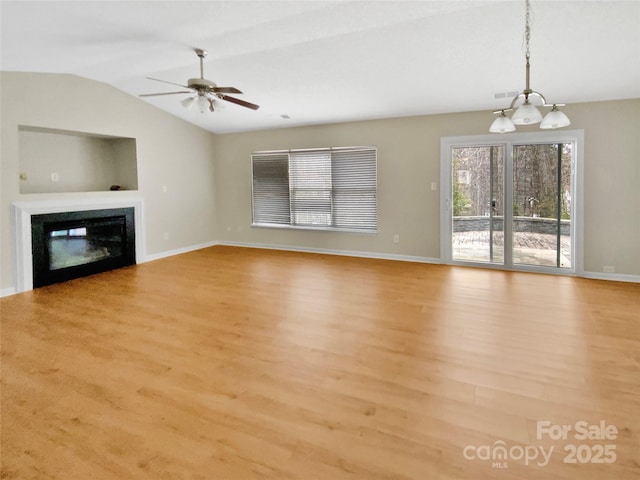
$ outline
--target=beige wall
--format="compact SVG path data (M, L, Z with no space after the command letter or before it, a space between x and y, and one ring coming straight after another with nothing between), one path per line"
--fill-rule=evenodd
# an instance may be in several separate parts
M137 152L135 146L135 139L119 138L121 139L110 139L109 143L112 149L112 159L114 163L115 179L113 184L118 185L125 190L138 190L137 169Z
M107 85L69 75L2 72L0 76L1 108L0 191L0 289L14 288L14 234L12 202L75 197L99 197L130 194L126 192L19 194L19 126L39 127L131 138L137 138L138 190L145 200L146 231L146 254L151 255L209 242L215 238L214 157L215 136ZM169 240L163 240L163 232L169 233ZM166 185L168 192L162 193L162 185Z
M139 191L145 199L147 256L217 240L434 258L439 258L439 191L430 191L430 182L439 182L441 136L484 135L492 118L488 111L391 119L223 135L213 135L104 84L68 75L8 73L0 73L1 106L0 195L0 290L14 287L14 235L12 201L127 194L122 192L19 194L18 125L137 138L138 178ZM337 146L372 145L378 146L378 186L379 230L376 235L282 230L251 227L250 153L259 150ZM616 273L640 275L640 99L571 105L565 109L573 123L570 129L585 129L585 271L601 272L603 265L615 266ZM394 233L400 235L400 243L392 243ZM163 240L163 232L169 232L169 240Z
M492 117L489 111L381 120L254 132L218 136L216 145L218 239L230 241L311 248L345 250L435 258L440 258L439 218L440 212L439 191L430 191L430 182L439 182L441 136L486 135ZM377 235L325 232L294 231L251 227L251 194L250 153L260 150L338 146L373 145L378 146L378 186L379 230ZM583 129L585 136L584 180L585 194L585 271L602 272L602 265L615 266L616 273L640 275L640 99L617 101L572 105L564 109L572 120L571 129ZM392 243L394 233L400 235L400 243ZM540 131L535 127L527 127L517 131Z

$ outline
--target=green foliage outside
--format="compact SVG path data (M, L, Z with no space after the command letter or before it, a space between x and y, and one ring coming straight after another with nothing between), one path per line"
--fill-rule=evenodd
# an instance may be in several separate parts
M546 197L539 203L538 208L538 212L540 217L547 218L557 218L557 202L555 198Z
M539 203L538 208L539 216L545 218L557 218L557 197L546 197ZM561 209L561 219L570 219L570 213L565 202L562 202Z
M522 209L520 206L520 205L514 203L513 208L513 215L516 216L521 216L522 214Z
M453 184L453 216L461 216L465 215L468 210L471 206L471 201L463 191L462 192L459 185L456 181Z

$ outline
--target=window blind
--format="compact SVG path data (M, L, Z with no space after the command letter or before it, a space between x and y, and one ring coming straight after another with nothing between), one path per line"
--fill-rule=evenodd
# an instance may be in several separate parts
M252 195L253 215L253 224L257 226L271 226L336 230L377 231L377 152L375 147L345 147L333 148L263 152L252 154L253 191Z
M290 223L290 205L288 159L288 153L256 154L252 155L253 197L253 224L266 224L285 225Z
M330 150L307 150L305 151L292 151L289 155L290 187L292 220L292 224L300 225L331 226L331 191L332 175Z
M338 228L345 228L369 230L376 230L377 224L377 208L376 195L377 183L376 154L375 150L351 149L340 149L332 151L333 206L334 226Z

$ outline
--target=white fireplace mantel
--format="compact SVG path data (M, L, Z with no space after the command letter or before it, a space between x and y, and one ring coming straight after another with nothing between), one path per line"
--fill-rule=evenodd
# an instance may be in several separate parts
M31 215L79 211L97 210L115 208L134 208L135 238L136 263L142 263L145 257L144 210L143 197L127 195L118 197L72 198L14 202L15 224L16 270L16 293L33 290L33 271L32 250Z

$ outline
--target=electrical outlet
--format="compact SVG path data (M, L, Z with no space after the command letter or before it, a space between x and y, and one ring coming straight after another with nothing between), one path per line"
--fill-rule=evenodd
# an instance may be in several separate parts
M168 240L169 238L169 234L168 232L164 232L163 234L163 238L164 240Z
M431 182L431 190L433 191L437 191L438 187L437 182Z
M613 266L603 266L603 272L606 273L615 273L615 267Z
M167 187L166 185L162 185L161 188L162 193L167 193Z
M399 243L400 239L399 235L398 234L394 234L393 237L393 242L395 243Z
M59 182L59 174L56 172L52 172L50 175L51 182Z

